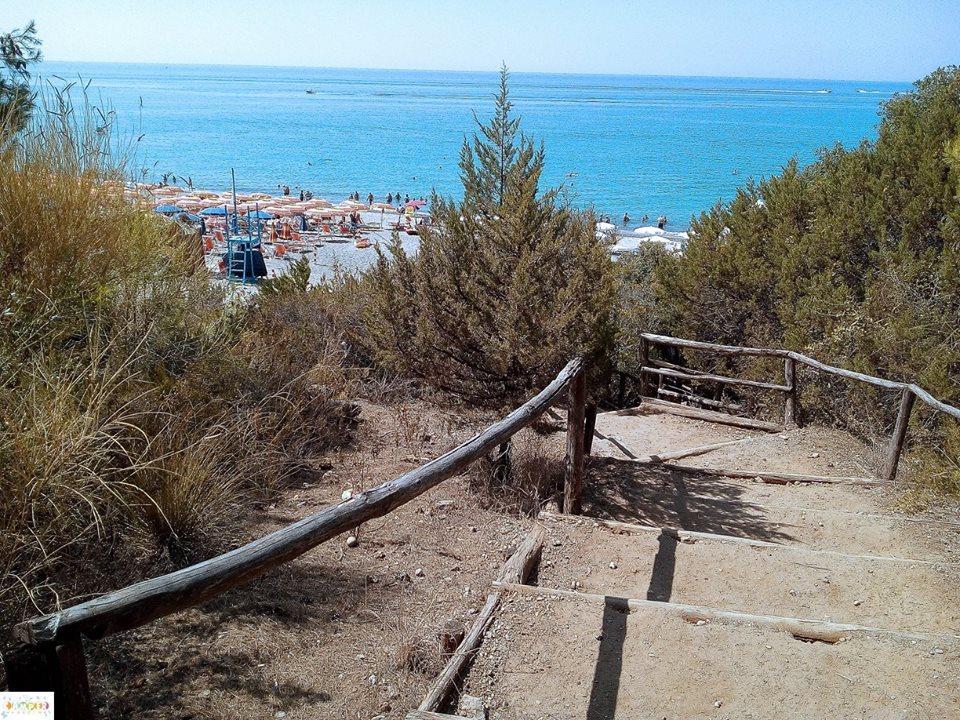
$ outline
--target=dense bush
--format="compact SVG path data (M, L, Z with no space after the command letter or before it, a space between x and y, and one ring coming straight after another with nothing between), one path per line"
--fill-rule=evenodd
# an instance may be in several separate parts
M915 91L893 97L884 107L877 140L852 149L837 147L822 152L818 161L803 170L790 162L780 175L746 185L728 205L719 205L693 220L689 244L683 255L658 264L650 287L655 296L652 321L679 335L732 344L789 347L839 365L886 377L916 381L947 402L960 403L960 338L956 331L960 304L960 69L941 69L916 84ZM809 383L803 401L808 414L823 411L824 417L868 420L875 431L890 423L892 403L848 385ZM949 420L943 431L956 433Z
M367 341L377 361L401 375L416 378L461 400L493 407L518 401L546 384L577 351L605 355L612 337L610 314L613 292L611 263L605 249L594 236L594 222L590 213L578 213L562 202L557 189L538 192L545 151L519 132L519 118L512 117L505 69L491 122L462 147L460 165L464 193L462 202L432 197L433 225L421 231L419 252L411 258L395 242L389 259L383 255L367 279L371 295L364 314Z

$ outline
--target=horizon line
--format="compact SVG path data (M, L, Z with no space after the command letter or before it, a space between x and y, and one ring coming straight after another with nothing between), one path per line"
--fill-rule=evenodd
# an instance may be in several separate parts
M423 68L399 68L320 65L282 65L239 63L214 63L192 62L92 60L73 60L42 58L39 64L40 68L46 62L62 63L116 65L135 65L232 68L255 68L313 70L347 70L401 72L458 73L461 74L496 74L499 70L478 70ZM815 77L800 77L752 75L723 75L611 72L573 72L514 70L507 66L508 71L512 74L526 75L575 76L619 77L700 78L739 80L773 80L815 82L876 83L914 85L917 80L896 80L890 79L876 80Z

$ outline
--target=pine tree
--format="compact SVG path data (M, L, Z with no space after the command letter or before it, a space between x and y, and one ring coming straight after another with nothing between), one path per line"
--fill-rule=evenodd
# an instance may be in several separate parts
M610 311L614 291L610 257L595 237L593 216L575 211L560 200L558 188L538 192L544 164L544 148L522 134L509 97L509 74L503 67L492 119L463 144L459 158L463 197L461 202L432 195L433 225L422 230L418 255L409 258L397 242L391 249L391 258L382 257L371 276L375 290L367 315L367 327L380 362L470 402L493 405L513 402L548 381L575 352L605 350L611 338Z
M41 59L40 44L33 21L24 28L0 34L0 94L0 130L11 130L15 132L25 126L33 110L34 98L30 83L31 76L30 66Z

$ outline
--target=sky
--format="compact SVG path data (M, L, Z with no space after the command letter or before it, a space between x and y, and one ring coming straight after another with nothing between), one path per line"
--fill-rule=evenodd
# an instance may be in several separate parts
M0 0L0 32L35 19L48 60L451 70L493 70L503 62L518 72L596 73L913 81L939 66L960 62L960 0L678 0L659 2L615 0L480 0L350 1L278 0L150 0Z

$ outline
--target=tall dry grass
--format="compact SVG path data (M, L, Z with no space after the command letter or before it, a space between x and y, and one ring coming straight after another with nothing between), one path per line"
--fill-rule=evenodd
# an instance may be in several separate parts
M261 500L289 479L311 471L310 457L349 440L356 413L349 402L352 378L344 371L341 341L327 319L325 295L295 286L248 302L233 302L196 261L196 248L167 221L123 200L124 147L118 148L111 115L92 106L74 89L41 98L32 125L17 133L0 129L0 626L219 550L225 529L235 523L251 500Z

